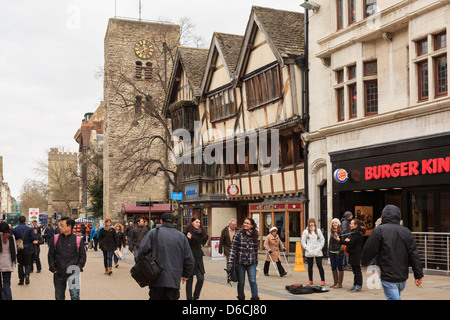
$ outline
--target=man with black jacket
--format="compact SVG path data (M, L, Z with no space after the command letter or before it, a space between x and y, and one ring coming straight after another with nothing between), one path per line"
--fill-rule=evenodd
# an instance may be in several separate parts
M11 233L15 238L15 240L23 240L23 249L17 251L18 273L19 277L19 281L18 285L29 284L30 282L29 276L31 271L32 265L32 243L35 239L35 235L32 228L28 227L26 224L26 216L20 216L18 220L19 220L19 225L14 228Z
M54 274L55 300L64 300L67 283L70 277L71 284L69 286L69 292L72 300L79 300L80 298L79 294L80 290L79 285L79 272L81 272L86 262L86 253L84 244L82 239L73 234L72 231L75 225L75 220L71 219L67 217L63 217L60 221L60 233L56 238L51 238L49 241L49 249L48 256L49 270Z
M400 225L401 215L400 209L396 206L392 205L387 205L382 212L382 221L381 225L374 229L367 241L364 248L361 265L365 266L369 265L373 258L377 257L377 264L380 268L381 274L381 281L385 295L388 300L400 300L401 291L405 288L409 272L409 265L413 269L416 286L420 286L423 280L423 269L416 245L410 230Z

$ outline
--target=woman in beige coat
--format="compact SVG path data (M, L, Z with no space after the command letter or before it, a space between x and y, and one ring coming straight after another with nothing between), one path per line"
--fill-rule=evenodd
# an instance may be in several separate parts
M264 247L267 252L266 259L264 266L264 275L269 276L268 272L271 261L277 264L278 270L281 278L287 274L281 264L280 255L280 250L287 251L281 240L278 234L277 235L278 230L276 227L272 227L269 231L269 235L267 235L265 240Z

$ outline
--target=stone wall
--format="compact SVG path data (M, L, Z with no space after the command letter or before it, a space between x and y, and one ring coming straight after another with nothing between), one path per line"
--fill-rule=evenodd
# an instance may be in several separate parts
M152 96L151 108L160 108L165 98L164 82L169 79L172 69L171 53L179 43L180 29L178 25L116 19L110 19L105 38L105 67L104 84L105 120L103 164L104 178L104 218L110 218L114 221L122 221L121 209L123 204L150 200L168 202L168 182L161 171L155 176L144 172L130 185L123 188L124 183L131 180L129 174L135 164L137 166L150 157L159 159L164 166L166 162L166 148L162 143L157 141L148 148L148 142L144 139L153 135L165 135L162 124L146 114L146 110L144 105L146 96ZM135 45L142 40L150 42L154 53L147 59L139 58L135 52ZM138 113L135 107L137 95L143 97L143 107ZM142 67L141 79L136 78L138 62ZM146 71L147 63L151 63L151 68ZM134 152L143 148L139 153Z

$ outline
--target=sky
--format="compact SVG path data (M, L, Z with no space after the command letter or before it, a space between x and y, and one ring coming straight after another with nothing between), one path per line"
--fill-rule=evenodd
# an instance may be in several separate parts
M139 18L139 0L0 0L0 154L3 158L3 175L11 190L12 196L18 199L25 180L38 178L35 172L38 161L46 161L48 151L53 147L63 148L66 152L78 152L78 145L73 138L85 113L94 112L103 99L103 81L95 75L102 69L104 60L103 52L104 38L109 19L114 17ZM142 0L141 18L145 20L157 21L168 20L177 23L183 18L188 17L194 25L194 33L201 36L208 47L214 32L219 32L244 35L252 5L302 12L300 5L304 0L166 0L162 1Z

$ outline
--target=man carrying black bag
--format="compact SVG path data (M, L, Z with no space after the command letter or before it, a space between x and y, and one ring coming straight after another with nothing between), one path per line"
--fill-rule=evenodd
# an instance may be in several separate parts
M194 259L189 244L185 235L181 232L177 231L174 227L175 217L170 213L166 213L162 215L163 224L157 229L155 228L148 232L142 240L139 247L139 258L148 254L152 252L154 259L155 257L162 266L162 271L158 278L153 283L150 287L149 295L151 300L178 300L180 297L180 282L184 283L188 279L192 276L194 265ZM155 236L158 229L156 253L151 251L155 246Z

